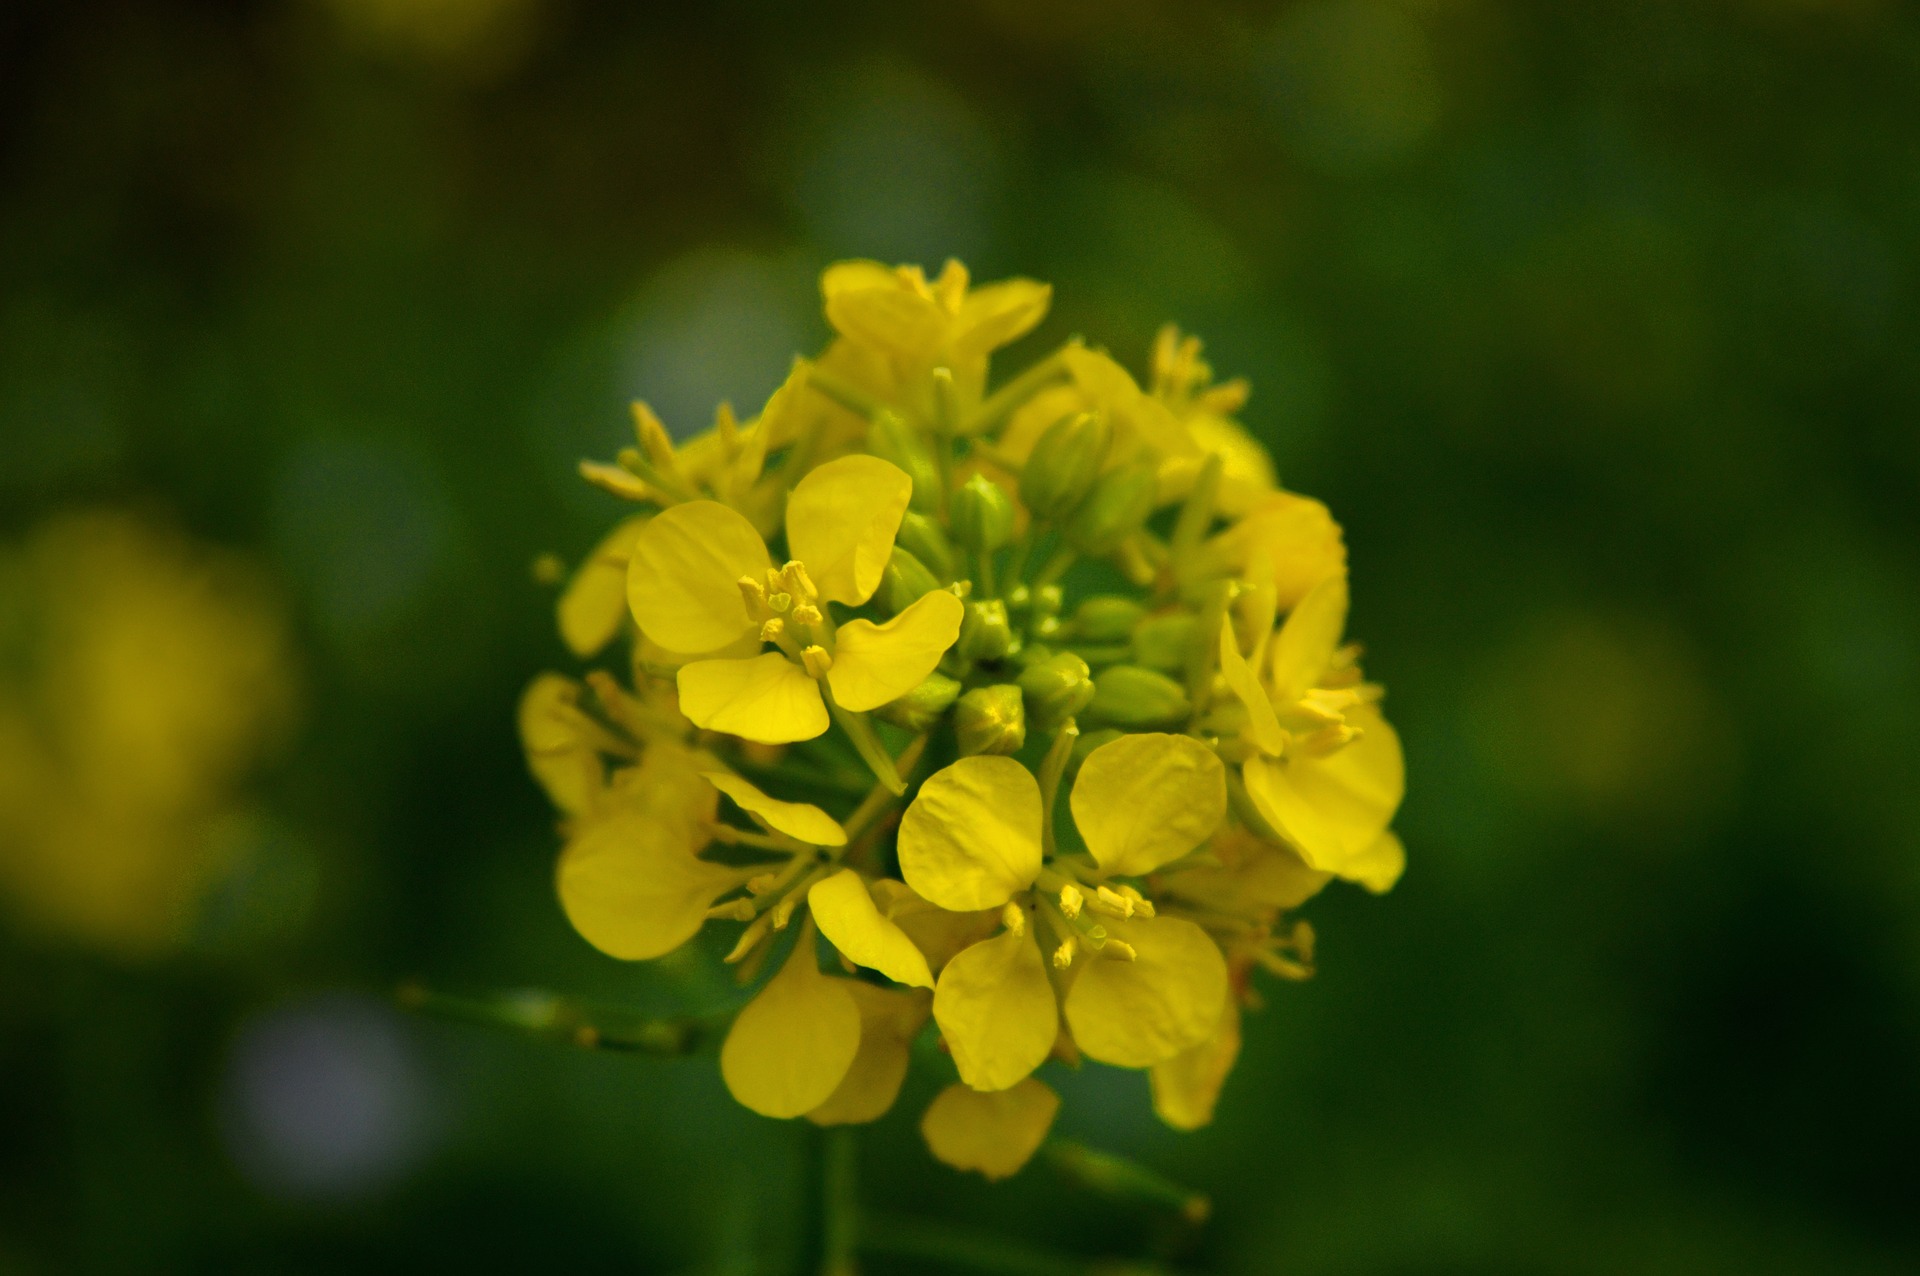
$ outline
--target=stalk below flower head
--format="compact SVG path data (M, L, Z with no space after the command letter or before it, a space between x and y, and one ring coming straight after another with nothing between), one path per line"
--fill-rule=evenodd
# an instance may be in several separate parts
M989 357L1041 323L1051 290L1022 279L974 288L957 261L930 280L918 268L849 261L824 272L825 313L838 336L816 360L802 359L757 416L742 422L723 404L710 430L678 442L644 405L635 405L636 446L581 473L635 506L576 570L559 600L560 633L576 656L593 662L623 640L628 658L579 678L542 674L523 696L520 726L532 769L561 813L560 902L580 934L611 957L645 961L677 950L711 924L729 931L728 961L754 992L734 1017L719 1058L732 1095L757 1113L830 1125L873 1121L891 1109L920 1041L938 1041L953 1078L920 1119L928 1147L945 1162L998 1179L1017 1171L1045 1139L1060 1102L1039 1072L1093 1062L1149 1071L1156 1112L1182 1130L1206 1125L1239 1052L1241 1011L1259 1004L1258 972L1293 981L1313 973L1314 932L1292 914L1335 877L1383 893L1405 865L1390 825L1404 790L1400 746L1344 632L1349 586L1342 532L1321 503L1278 488L1267 454L1235 419L1246 385L1214 382L1195 339L1163 331L1144 384L1106 353L1073 340L1012 377L993 377Z

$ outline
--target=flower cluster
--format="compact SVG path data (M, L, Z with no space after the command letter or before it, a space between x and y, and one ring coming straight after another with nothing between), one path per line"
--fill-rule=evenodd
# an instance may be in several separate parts
M916 1040L937 1037L958 1073L921 1119L928 1146L946 1162L999 1178L1018 1169L1045 1138L1059 1100L1034 1073L1050 1060L1149 1069L1156 1112L1179 1129L1205 1125L1238 1051L1241 1007L1255 1003L1254 970L1293 980L1312 973L1312 929L1289 915L1336 876L1384 892L1400 874L1404 851L1388 828L1404 788L1400 747L1344 633L1348 595L1343 537L1323 504L1278 488L1267 455L1234 419L1246 386L1214 382L1196 340L1162 332L1144 385L1107 354L1075 340L996 386L988 357L1042 321L1050 289L1021 279L975 288L956 261L931 281L918 269L849 261L824 273L825 312L838 337L816 361L801 360L755 419L742 422L723 404L711 430L678 442L643 404L634 406L638 445L582 474L638 506L577 568L558 603L562 637L584 659L629 639L624 674L541 675L523 697L520 726L533 770L563 815L558 895L578 932L614 958L653 959L684 945L710 921L738 929L728 960L758 991L731 1022L719 1059L730 1092L755 1112L828 1124L871 1121L893 1106Z

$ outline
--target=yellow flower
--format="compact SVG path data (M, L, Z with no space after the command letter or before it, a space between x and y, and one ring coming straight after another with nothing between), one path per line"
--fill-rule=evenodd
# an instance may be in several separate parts
M190 932L204 896L229 865L236 827L248 817L243 781L287 734L297 711L292 645L280 601L250 563L124 513L104 511L61 516L43 525L22 545L0 550L0 631L11 639L0 665L0 889L31 928L137 958L176 947Z
M859 1054L863 1015L852 991L853 981L827 977L818 969L811 922L801 925L793 950L779 972L737 1016L721 1048L721 1072L730 1091L741 1104L765 1116L784 1119L802 1116L832 1101Z
M561 636L574 655L584 658L595 655L614 639L628 616L626 586L628 563L637 540L650 518L642 514L622 521L604 538L576 570L558 602L557 615Z
M873 261L848 261L830 267L821 278L826 317L844 340L879 362L881 392L914 388L935 365L948 367L964 388L976 396L984 380L987 358L993 351L1025 335L1046 316L1052 289L1029 280L1013 279L970 290L968 270L957 261L949 260L938 278L929 283L919 266L888 267ZM931 413L931 405L913 405Z
M964 1082L979 1090L1002 1090L1018 1083L1050 1054L1058 1032L1059 1010L1034 917L1043 917L1073 974L1064 1009L1076 1043L1090 1057L1131 1067L1146 1067L1194 1044L1212 1030L1227 992L1225 963L1211 939L1189 920L1153 918L1150 907L1105 926L1075 926L1080 917L1032 899L1016 903L1045 873L1042 793L1033 775L1011 757L985 755L962 759L930 777L902 819L897 847L906 885L935 905L960 911L1005 907L1006 930L955 955L939 976L932 1009ZM1131 915L1135 899L1103 886L1107 877L1144 875L1184 856L1213 833L1226 812L1224 769L1212 751L1189 737L1153 733L1123 736L1089 753L1069 800L1074 821L1089 850L1090 863L1056 858L1050 871L1076 874L1061 887L1070 897L1107 891ZM1082 943L1104 958L1074 965L1070 955Z
M1223 679L1246 713L1248 737L1256 749L1241 768L1247 792L1262 819L1312 867L1383 890L1392 884L1404 855L1383 839L1404 792L1404 766L1397 737L1376 706L1377 690L1360 683L1350 655L1338 647L1349 602L1345 574L1327 578L1305 595L1264 650L1256 648L1254 665L1241 654L1232 625L1222 626L1219 649ZM1269 663L1263 679L1254 667L1264 655Z
M1167 1125L1180 1130L1196 1130L1212 1122L1219 1095L1239 1053L1241 1045L1240 1012L1230 997L1214 1031L1203 1041L1153 1066L1149 1073L1154 1111Z
M1287 491L1276 491L1259 499L1246 514L1206 542L1195 557L1194 573L1201 578L1227 576L1252 579L1257 564L1274 589L1278 607L1284 611L1295 606L1311 589L1333 576L1345 574L1347 557L1341 530L1323 503Z
M677 674L682 711L697 726L769 744L806 740L822 734L830 722L821 680L839 707L856 712L874 709L904 694L930 674L957 637L964 608L950 592L929 592L884 625L858 618L837 626L826 604L864 605L878 586L911 495L912 481L899 468L871 456L847 456L815 469L796 486L788 501L785 532L793 560L776 571L763 538L741 514L714 501L693 501L671 507L650 522L636 540L628 573L628 602L643 633L674 653L729 653L690 661ZM766 642L779 650L744 657Z
M1267 451L1232 416L1247 400L1248 387L1244 379L1214 385L1211 368L1200 357L1201 344L1197 337L1181 337L1176 327L1167 324L1157 335L1152 354L1152 393L1179 419L1198 455L1171 457L1161 466L1162 500L1172 501L1186 496L1206 455L1219 455L1223 464L1216 498L1217 510L1230 517L1244 516L1276 487L1276 475Z

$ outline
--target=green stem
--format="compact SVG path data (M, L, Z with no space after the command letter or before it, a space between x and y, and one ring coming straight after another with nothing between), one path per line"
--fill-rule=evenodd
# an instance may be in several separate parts
M860 1228L857 1151L852 1129L843 1125L824 1132L822 1164L821 1276L856 1276Z
M1079 735L1077 724L1071 718L1061 726L1042 761L1038 776L1043 799L1043 851L1050 859L1056 851L1054 824L1059 785Z
M690 1054L711 1038L716 1023L703 1017L650 1018L598 1011L582 1002L538 991L508 993L485 997L464 997L438 992L412 980L398 987L396 998L403 1007L421 1014L568 1041L579 1047L671 1057Z
M870 421L881 411L886 410L886 406L863 390L814 364L810 364L807 371L807 385L844 408Z
M1156 1171L1117 1154L1096 1150L1066 1138L1052 1137L1043 1145L1042 1156L1053 1166L1089 1189L1126 1201L1149 1204L1173 1210L1191 1224L1203 1223L1211 1213L1211 1201L1205 1194L1179 1185Z
M986 398L968 420L962 425L961 432L970 436L986 433L994 429L1017 409L1043 389L1069 374L1062 352L1056 352L1027 369Z
M1077 551L1069 545L1062 544L1054 550L1032 579L1032 586L1036 590L1056 582L1077 560L1079 556Z
M879 740L865 714L847 710L837 704L824 680L818 684L834 721L840 726L880 783L896 797L905 793L905 785L899 776L893 760Z

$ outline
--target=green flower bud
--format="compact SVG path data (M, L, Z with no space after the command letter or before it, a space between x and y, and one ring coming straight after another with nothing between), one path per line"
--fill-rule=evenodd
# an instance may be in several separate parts
M1085 713L1091 721L1132 730L1157 730L1183 725L1191 715L1191 706L1184 686L1161 673L1132 665L1117 665L1101 671L1095 679L1095 694Z
M1104 465L1111 439L1111 429L1102 413L1081 413L1053 423L1036 441L1020 478L1020 496L1036 518L1058 520L1071 513L1092 490Z
M953 494L950 509L950 520L955 539L963 546L977 553L990 552L1008 543L1013 535L1015 516L1012 502L1001 487L983 475L975 474Z
M941 718L960 696L962 683L936 672L930 675L912 690L874 711L874 717L916 733L926 732Z
M907 422L893 412L882 412L875 417L869 427L867 441L869 451L903 470L912 480L911 508L928 514L937 512L940 493L940 479L936 463L925 443Z
M896 547L905 548L916 558L940 581L954 580L954 550L945 533L934 519L921 512L910 510L904 517L896 537Z
M1135 628L1132 638L1133 659L1140 665L1164 672L1172 673L1184 670L1199 629L1199 618L1189 613L1178 612L1146 618Z
M1100 644L1124 643L1129 640L1134 628L1146 616L1146 609L1133 599L1115 595L1099 595L1087 599L1076 609L1070 631L1076 640Z
M926 594L940 588L940 583L917 557L903 548L896 546L884 572L877 596L882 608L892 614L898 614Z
M1127 536L1139 530L1153 511L1157 497L1158 482L1154 468L1144 463L1135 462L1122 466L1103 475L1066 523L1064 530L1068 540L1083 553L1096 556L1110 553Z
M1037 729L1050 733L1085 709L1094 696L1095 689L1087 663L1071 652L1061 652L1029 665L1019 677L1018 684L1027 701L1030 718Z
M999 684L974 689L961 696L955 708L955 723L959 749L962 755L1015 753L1024 745L1026 734L1025 711L1020 687L1008 684Z
M1089 754L1103 745L1120 738L1124 733L1116 728L1105 728L1097 730L1084 731L1075 742L1067 768L1069 776L1076 775L1081 765Z
M971 661L999 660L1018 651L1019 642L1012 629L1005 603L1000 598L967 601L957 648L962 657Z

